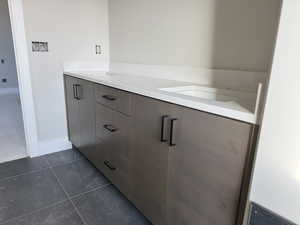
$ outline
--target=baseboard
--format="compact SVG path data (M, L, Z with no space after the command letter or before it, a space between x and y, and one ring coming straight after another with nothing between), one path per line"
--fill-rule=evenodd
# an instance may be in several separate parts
M19 93L19 89L17 88L0 88L0 96L12 94L18 94Z
M25 154L14 155L16 156L5 158L1 158L0 163L0 164L3 163L13 161L24 158L28 157L28 155L24 153Z
M53 153L62 151L71 149L72 147L72 145L70 141L66 138L64 139L58 139L50 141L39 142L39 151L33 154L32 157L35 157L44 155Z

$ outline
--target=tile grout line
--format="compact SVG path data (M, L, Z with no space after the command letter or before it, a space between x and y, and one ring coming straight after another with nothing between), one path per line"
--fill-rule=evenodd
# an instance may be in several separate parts
M52 167L49 161L46 157L44 157L45 163L46 161L47 166L39 169L19 174L14 176L10 176L5 178L0 179L0 182L20 177L21 176L28 175L48 170L54 175L58 183L62 188L67 198L63 200L47 205L38 209L32 211L13 218L7 220L2 222L0 222L0 225L4 225L10 222L15 221L24 217L32 215L45 209L47 209L63 203L69 201L75 209L78 214L80 214L81 213L77 212L76 208L71 200L70 196L69 196L60 182L54 171L53 172L53 165ZM94 191L98 189L103 188L108 185L103 185L103 186L95 188L95 189L73 196L73 198L78 197L89 192ZM79 159L73 160L69 162L60 164L55 166L54 167L59 166L70 164L84 159L80 158ZM83 220L80 215L81 220Z
M24 217L27 216L33 215L34 213L39 212L45 209L51 208L52 207L63 203L68 201L71 202L68 197L67 195L66 195L66 199L50 204L40 208L32 211L33 212L26 213L16 217L10 219L2 222L0 222L0 225L4 225L12 221L15 221ZM0 179L0 182L3 181L20 177L21 176L28 175L48 170L53 174L52 167L48 159L45 157L44 159L48 166L40 169L31 171L17 175ZM56 166L66 165L83 159L76 159L78 160L74 160L67 163L63 163ZM56 174L54 174L56 180L58 181L58 179L56 176ZM63 186L59 183L61 182L58 182L60 186ZM66 194L64 189L63 190L65 194Z
M46 170L47 170L51 167L47 166L49 167L45 167L43 168L38 170L34 170L24 173L22 173L17 175L4 178L0 179L0 182L11 179L17 178L21 176L28 175L39 172Z
M0 225L4 225L10 222L15 221L22 218L26 216L29 216L46 209L51 208L55 206L63 203L69 201L69 199L66 199L62 200L52 204L46 206L35 210L31 212L27 213L24 214L10 219L2 222L1 221Z
M110 183L106 183L108 184L101 185L95 188L85 192L72 196L70 196L71 201L72 199L80 197L91 192L93 192L99 190L104 189L109 186L113 184Z
M12 179L17 178L21 176L28 175L36 173L43 171L48 170L53 174L58 183L61 187L66 196L66 199L56 202L40 208L32 211L33 212L26 213L22 215L12 218L2 222L0 222L0 225L4 225L10 222L15 221L24 217L29 216L41 211L55 206L63 203L69 201L84 224L85 225L87 225L83 217L76 206L75 205L72 199L76 198L88 193L98 190L103 189L111 185L110 181L106 184L100 186L88 191L72 196L69 195L60 181L53 169L55 167L66 165L74 163L78 161L84 160L84 158L80 158L69 162L60 164L53 166L51 164L47 158L45 156L45 162L47 163L47 167L46 167L36 170L31 171L13 176L8 177L1 179L0 178L0 182L3 181Z
M49 169L52 167L56 167L70 164L83 160L85 160L83 158L70 161L66 163L62 163L57 165L52 166L48 160L49 159L45 158L46 164L47 162L47 167L44 167L39 169L26 172L16 175L3 178L0 179L0 183L2 181L11 179L19 177L25 175L27 175L42 171ZM13 162L12 160L11 162Z
M58 177L53 169L53 167L50 167L51 172L52 172L56 179L59 184L64 192L67 198L74 208L76 212L80 218L84 225L87 225L87 223L82 215L79 211L79 210L73 202L69 195L60 181Z
M51 166L51 165L47 157L46 156L44 157L47 164L48 164L48 168L52 167Z
M47 160L49 159L46 159L48 164L49 164L49 167L47 168L51 168L52 167L53 168L62 166L70 164L83 160L86 160L83 158L79 159L76 159L68 162L55 165L51 165L51 163Z

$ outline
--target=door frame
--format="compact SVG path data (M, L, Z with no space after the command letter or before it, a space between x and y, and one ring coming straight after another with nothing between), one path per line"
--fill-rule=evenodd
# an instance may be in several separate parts
M18 79L21 104L23 118L27 155L31 157L38 154L38 139L36 119L33 94L31 82L31 77L29 61L28 48L25 30L25 24L23 10L23 0L7 0L8 4L14 47L16 64Z

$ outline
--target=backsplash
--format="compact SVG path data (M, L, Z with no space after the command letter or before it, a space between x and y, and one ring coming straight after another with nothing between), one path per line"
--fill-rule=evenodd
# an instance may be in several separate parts
M103 61L97 60L99 61L65 61L63 64L63 70L66 71L109 71L109 62L104 60Z
M217 70L194 67L176 66L154 65L133 64L117 62L110 62L110 73L122 74L137 75L146 76L163 79L173 80L196 83L204 85L222 88L228 88L236 90L243 90L256 91L260 82L265 85L268 73L264 72L247 71L229 70L223 70L217 69Z
M252 203L251 213L249 225L297 225L283 218L260 206L254 203Z

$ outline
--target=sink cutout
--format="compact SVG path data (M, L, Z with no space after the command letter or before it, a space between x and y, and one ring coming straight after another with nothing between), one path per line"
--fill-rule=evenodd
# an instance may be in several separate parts
M166 88L161 88L160 90L172 93L180 94L182 95L194 97L203 99L216 101L225 102L237 101L241 96L241 94L239 91L235 91L224 89L220 89L193 85L195 86L185 86ZM249 94L252 95L248 97L255 97L255 94L251 93Z
M166 88L160 88L159 90L170 93L192 97L207 100L224 103L232 105L238 105L242 107L246 108L252 112L256 115L258 112L261 101L263 84L259 82L256 92L242 91L238 90L226 89L215 88L197 85L183 86L172 87Z

